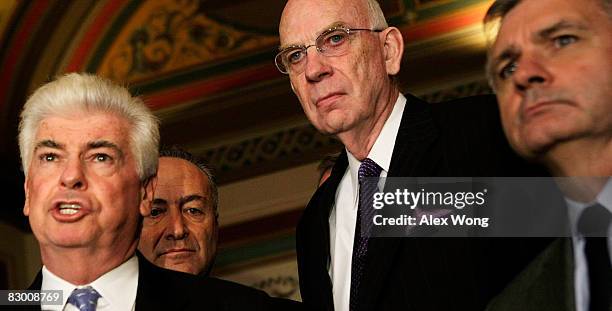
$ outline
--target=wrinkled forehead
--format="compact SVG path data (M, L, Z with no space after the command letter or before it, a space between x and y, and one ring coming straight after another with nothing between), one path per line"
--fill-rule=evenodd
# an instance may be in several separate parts
M547 1L523 1L516 6L502 19L496 39L493 46L493 51L498 52L512 45L518 45L518 41L527 42L533 42L542 39L548 33L554 29L558 29L563 25L572 25L572 27L585 27L590 24L593 16L602 15L600 9L595 1L588 1L584 2L564 0L549 0ZM541 14L541 12L549 12L546 14ZM565 26L561 28L569 28Z
M45 141L52 141L65 146L72 145L81 147L86 146L93 147L97 144L104 142L100 147L104 147L107 144L119 149L125 154L129 154L130 141L129 137L130 133L130 126L128 120L122 117L112 113L96 112L89 114L75 112L64 115L50 115L43 118L38 125L35 136L34 147L38 146Z
M313 42L318 34L336 24L344 24L351 27L366 28L370 26L368 23L368 13L366 1L358 0L289 0L283 11L279 27L280 41L281 46L296 44L303 44Z
M174 191L182 192L187 191L200 190L206 193L209 187L208 184L208 177L193 163L184 159L164 156L159 158L158 179L158 187L165 187L169 189L174 189Z

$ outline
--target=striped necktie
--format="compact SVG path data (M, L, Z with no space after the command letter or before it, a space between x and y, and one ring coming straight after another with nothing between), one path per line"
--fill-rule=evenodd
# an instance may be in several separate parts
M368 178L379 177L383 169L368 157L362 161L358 172L359 186L359 199L352 256L351 278L349 307L351 311L355 310L359 294L359 286L363 275L363 271L365 264L368 241L368 236L370 232L374 210L372 206L373 196L377 189L378 180L365 180ZM362 220L365 221L362 227Z

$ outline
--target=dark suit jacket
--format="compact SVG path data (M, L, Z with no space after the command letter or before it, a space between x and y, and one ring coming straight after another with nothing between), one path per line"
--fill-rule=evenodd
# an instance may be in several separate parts
M262 291L231 282L209 277L203 278L180 272L160 268L148 262L141 254L137 252L139 263L139 272L135 311L165 310L301 310L300 304L289 301L271 298ZM42 282L42 274L40 271L33 283L28 289L33 290L40 290ZM19 310L40 310L40 306L27 306Z
M571 238L558 238L535 259L512 281L504 291L493 300L487 309L489 311L511 311L515 310L530 311L575 311L574 286L574 264Z
M431 238L374 238L369 241L368 256L358 299L359 310L483 310L490 299L496 295L549 243L551 239ZM489 176L547 176L543 169L528 164L513 153L503 134L494 96L480 96L439 104L428 104L408 94L388 173L389 177L412 176L416 177ZM338 185L348 166L347 155L343 152L333 169L331 176L316 192L305 209L297 229L297 252L301 294L304 302L308 307L318 310L333 310L332 284L327 271L330 257L329 217Z

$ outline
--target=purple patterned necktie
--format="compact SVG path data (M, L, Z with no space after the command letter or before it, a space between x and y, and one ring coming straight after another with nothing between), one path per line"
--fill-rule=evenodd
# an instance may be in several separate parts
M382 168L369 158L365 158L361 164L358 171L359 187L359 199L352 256L351 277L350 296L349 307L351 311L356 309L357 300L359 287L363 273L366 256L368 240L368 236L372 225L372 219L374 211L372 204L373 196L377 190L377 179L382 171ZM365 221L362 227L362 219ZM371 178L366 181L367 177Z
M98 299L102 296L91 286L87 286L87 287L76 289L72 292L67 302L77 307L81 311L95 311L96 309Z

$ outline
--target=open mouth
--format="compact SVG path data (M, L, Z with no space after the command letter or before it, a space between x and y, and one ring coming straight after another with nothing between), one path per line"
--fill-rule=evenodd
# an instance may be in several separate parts
M59 213L62 215L73 215L77 213L81 208L82 207L78 204L74 203L62 203L58 205Z

